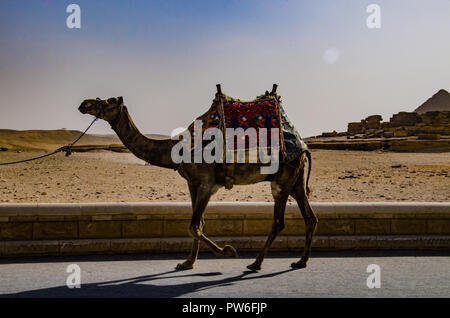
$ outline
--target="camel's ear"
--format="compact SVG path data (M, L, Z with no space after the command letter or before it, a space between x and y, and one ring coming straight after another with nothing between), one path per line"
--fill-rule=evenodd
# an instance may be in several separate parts
M123 98L124 97L120 96L116 99L118 99L118 103L119 105L123 105Z

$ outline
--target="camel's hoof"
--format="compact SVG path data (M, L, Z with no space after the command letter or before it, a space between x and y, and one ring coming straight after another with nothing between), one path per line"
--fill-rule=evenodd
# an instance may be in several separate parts
M306 262L298 261L299 262L295 262L291 264L291 268L296 269L306 268L307 267L307 263Z
M256 263L257 262L253 263L247 266L248 269L252 271L257 271L261 270L261 265Z
M228 257L233 258L237 258L238 256L236 249L230 245L225 245L222 250L222 255Z
M176 269L177 270L186 270L193 269L194 267L193 263L188 261L185 261L185 262L177 264Z

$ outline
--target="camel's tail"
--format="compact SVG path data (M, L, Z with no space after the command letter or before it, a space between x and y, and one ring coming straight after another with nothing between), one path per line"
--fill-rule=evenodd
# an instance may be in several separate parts
M306 181L306 194L308 198L311 196L312 192L311 188L309 186L309 181L312 164L311 152L307 149L308 150L305 150L306 155L308 159L308 173Z

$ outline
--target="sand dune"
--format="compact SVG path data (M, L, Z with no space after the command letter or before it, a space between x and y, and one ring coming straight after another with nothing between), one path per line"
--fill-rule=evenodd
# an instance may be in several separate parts
M0 129L0 148L6 148L13 151L22 150L22 151L31 150L41 150L50 151L73 142L75 140L80 136L82 132L77 130L67 130L63 129L57 130L14 130ZM97 134L86 134L76 145L99 145L122 144L118 137L114 134L101 135ZM156 134L149 134L145 136L157 139L170 138L167 136Z

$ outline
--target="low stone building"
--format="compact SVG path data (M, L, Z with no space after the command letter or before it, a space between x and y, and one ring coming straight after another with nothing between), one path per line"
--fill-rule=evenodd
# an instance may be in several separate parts
M373 115L364 119L359 122L352 122L348 124L347 135L353 136L354 135L365 134L370 133L368 134L372 134L376 131L381 129L382 127L382 116L380 115Z
M428 136L433 139L439 139L441 135L450 135L450 111L432 111L420 114L415 112L400 112L392 116L388 122L382 122L381 115L373 115L368 117L360 122L353 122L348 124L347 135L350 139L352 137L371 138L382 137L387 138L394 137L421 136L421 138Z
M347 131L348 135L350 135L363 134L365 131L365 125L363 121L361 122L352 122L348 124L348 128Z
M382 116L380 115L374 115L367 117L365 120L365 125L366 129L379 129L381 128Z
M441 89L424 103L412 112L407 112L403 111L393 115L388 122L383 122L382 115L372 115L358 122L349 122L347 128L347 133L338 133L338 137L347 134L347 138L385 138L400 137L417 136L423 139L438 139L443 135L450 136L450 93L443 89ZM322 133L322 137L336 137L336 132L328 133Z
M422 118L421 117L418 113L412 112L400 112L396 114L395 114L390 118L389 125L391 127L413 126L416 126L417 124L422 122Z

